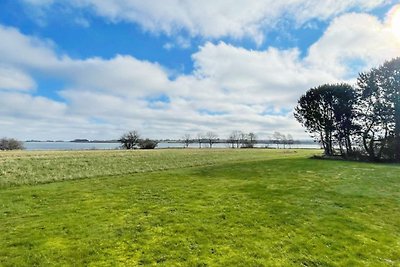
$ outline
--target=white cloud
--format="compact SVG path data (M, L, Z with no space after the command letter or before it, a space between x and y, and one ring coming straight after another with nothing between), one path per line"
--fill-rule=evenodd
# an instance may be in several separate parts
M58 102L48 99L44 97L34 97L30 95L21 93L13 92L0 92L0 113L2 116L21 117L32 119L61 119L65 115L67 107L66 104Z
M399 46L393 45L388 24L366 14L346 14L334 20L320 39L309 50L307 56L303 58L297 48L282 50L272 47L262 51L250 50L221 42L217 43L207 42L192 56L196 71L186 75L180 74L174 79L169 79L169 72L159 64L141 60L125 55L118 55L111 59L91 58L78 60L56 53L52 42L25 35L15 29L0 26L0 39L5 41L0 43L0 57L3 68L16 75L3 75L0 67L0 86L2 77L12 77L9 87L15 91L0 91L0 129L2 133L21 138L59 139L88 138L116 138L126 130L137 129L147 136L155 138L166 137L179 137L188 132L194 135L198 132L216 131L224 138L231 130L255 131L262 138L276 130L292 134L299 139L307 136L291 115L297 98L309 88L324 83L348 79L347 72L354 59L364 61L369 66L379 64L384 60L400 55ZM65 87L58 90L65 103L42 97L35 97L29 94L34 85L32 78L38 72L64 81ZM156 100L161 96L168 95L168 101ZM156 99L153 103L148 99Z
M28 75L22 71L17 69L5 66L0 65L0 90L30 90L36 88L36 84L34 80Z
M306 63L326 69L338 76L345 76L349 73L356 74L360 69L353 70L352 66L355 62L362 65L366 69L375 66L392 57L400 55L400 40L398 40L391 30L391 26L371 15L351 13L337 18L333 21L318 42L312 45L310 49L308 58L306 59Z
M142 26L145 30L157 33L161 32L172 36L183 30L192 36L199 36L210 38L230 37L238 39L249 37L260 43L264 40L263 32L266 27L272 27L278 23L284 18L293 20L300 25L312 19L326 20L350 10L368 11L391 2L391 0L294 0L283 1L269 0L241 0L237 1L221 0L217 1L209 0L196 1L188 0L149 0L145 1L137 0L110 0L106 1L90 0L66 0L58 1L76 8L83 8L90 9L96 14L114 22L125 21L136 23ZM55 2L50 0L23 0L31 5L42 7L47 7Z
M0 58L2 64L8 64L23 68L29 68L34 67L40 69L48 69L53 66L57 65L59 61L58 57L54 51L54 44L48 40L44 40L31 36L24 35L14 28L0 25Z

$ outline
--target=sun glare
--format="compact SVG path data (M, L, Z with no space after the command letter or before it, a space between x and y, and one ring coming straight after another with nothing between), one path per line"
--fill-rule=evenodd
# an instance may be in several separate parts
M390 22L391 28L395 36L400 40L400 5L397 5L390 13Z

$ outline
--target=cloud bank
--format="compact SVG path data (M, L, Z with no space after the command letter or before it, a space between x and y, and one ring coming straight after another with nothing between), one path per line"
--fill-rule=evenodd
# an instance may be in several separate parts
M189 74L180 74L173 78L169 76L170 71L158 63L141 60L129 55L117 55L110 59L98 57L93 58L75 59L66 54L57 53L57 45L50 41L23 34L16 28L0 26L0 93L0 127L2 134L23 139L63 139L84 138L99 139L116 138L126 130L137 129L147 136L155 138L178 138L189 132L194 136L199 132L216 131L223 139L233 130L254 131L263 139L274 131L290 133L297 138L305 138L307 134L293 118L292 111L297 99L309 88L320 84L354 80L358 72L381 63L385 60L400 55L400 40L393 34L388 23L365 13L346 13L332 20L321 38L310 47L305 55L301 55L299 48L281 49L270 47L264 50L250 50L221 41L206 41L192 56L194 71ZM112 1L106 2L77 0L71 2L77 6L89 6L101 15L113 20L121 19L140 20L134 16L136 9L151 9L156 2L151 1L141 4L134 1ZM208 34L213 37L230 33L229 27L209 33L206 26L201 26L203 22L193 22L196 16L180 10L186 8L192 10L191 4L177 5L176 1L170 1L171 6L158 21L150 20L155 24L167 21L164 31L172 31L173 24L190 30L190 25L200 25L194 34ZM326 1L317 11L322 18L332 16L358 4L363 9L370 9L382 4L383 1L344 1L329 12L325 11L333 1ZM62 85L56 89L58 100L52 97L40 95L40 85L39 76L59 80ZM239 37L245 33L252 33L252 23L243 19L235 34ZM254 1L256 13L272 3L268 1ZM233 6L224 14L229 21L239 7ZM294 6L310 4L314 1L289 1ZM296 18L300 22L307 20L311 15L299 13ZM228 5L222 0L214 12L221 12ZM52 1L34 1L30 4L51 5ZM157 12L150 14L136 11L145 18L156 16ZM143 21L139 22L149 29L159 27ZM255 27L253 32L258 34L259 29Z

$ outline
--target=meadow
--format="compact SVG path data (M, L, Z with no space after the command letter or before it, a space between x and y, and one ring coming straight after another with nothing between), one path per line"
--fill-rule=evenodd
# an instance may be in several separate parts
M0 266L242 266L400 266L400 165L310 159L318 150L219 149L128 151L0 152Z

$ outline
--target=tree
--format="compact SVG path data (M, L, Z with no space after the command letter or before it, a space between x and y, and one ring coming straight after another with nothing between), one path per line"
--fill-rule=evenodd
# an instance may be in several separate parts
M131 131L121 136L121 137L118 141L121 143L123 148L126 149L135 149L136 147L139 143L140 137L138 132L134 130L135 131Z
M232 133L234 137L236 144L236 148L239 148L240 147L240 143L242 142L244 134L240 131L233 131Z
M377 69L373 69L370 71L359 75L357 82L358 88L357 117L357 121L360 128L359 135L364 149L370 159L374 161L379 159L385 145L385 141L389 132L388 129L388 123L390 120L388 112L388 107L384 100L383 93L378 84L377 77L378 79Z
M289 146L290 149L293 144L294 144L294 140L291 134L287 134L286 138L287 142L287 143Z
M234 148L236 143L238 139L238 137L236 133L238 131L233 131L229 136L227 140L227 143L232 145L230 146L233 148Z
M255 133L251 132L248 134L249 144L252 149L257 142L257 135Z
M341 144L345 139L346 146L348 153L351 148L351 139L350 141L351 132L356 128L353 117L356 100L356 95L353 88L347 84L325 84L308 90L300 99L295 109L294 117L311 133L311 135L321 143L324 149L325 155L334 155L334 142L336 141Z
M185 145L186 148L188 148L190 143L192 143L192 140L190 134L185 134L183 137L183 141Z
M216 143L218 136L216 133L209 131L211 132L207 132L205 136L205 137L207 140L209 144L210 148L212 148L212 146L215 142Z
M351 155L353 150L351 136L359 129L355 122L356 116L356 105L358 100L356 91L349 85L345 84L341 84L340 86L334 89L334 97L335 101L333 102L334 120L334 124L335 131L334 136L336 140L335 141L339 147L342 155Z
M201 149L203 140L203 134L202 133L198 133L197 136L197 138L196 138L199 144L199 148Z
M360 74L357 82L358 88L358 110L357 115L360 128L359 134L363 146L370 159L375 161L384 158L400 161L400 58L396 58L386 62L378 68L374 68L367 72Z
M272 143L275 143L276 144L278 149L279 149L279 144L282 144L284 139L285 139L285 136L279 132L274 132L272 136Z
M375 71L376 71L378 75L376 80L378 85L377 87L382 91L383 102L387 103L387 111L390 118L388 122L389 134L389 138L392 138L394 141L394 147L393 155L388 155L393 157L397 162L400 162L400 56L389 61L387 61Z
M20 150L24 149L23 143L22 142L12 138L1 138L0 141L0 150Z
M253 148L257 141L256 140L257 137L256 137L255 133L249 132L251 133L245 134L241 134L242 143L242 147L245 148Z

